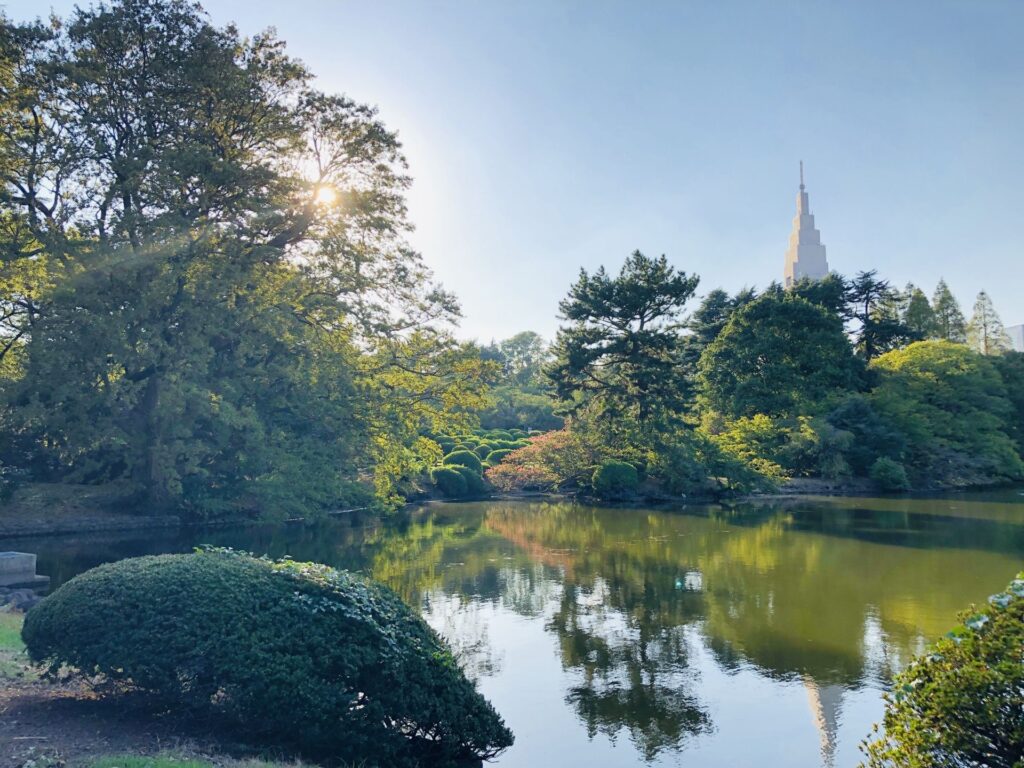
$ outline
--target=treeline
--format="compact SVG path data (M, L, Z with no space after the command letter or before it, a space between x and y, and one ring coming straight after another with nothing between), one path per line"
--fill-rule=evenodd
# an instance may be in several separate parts
M233 26L215 28L197 5L179 0L115 0L50 23L0 25L0 488L30 481L106 484L123 488L122 505L181 511L198 516L307 514L316 509L399 500L405 483L438 460L437 449L422 433L471 429L497 368L450 334L459 306L432 280L419 255L408 246L405 192L410 182L398 139L366 105L315 89L312 75L271 32L244 39Z
M1024 355L1009 351L1009 340L987 294L980 294L969 323L945 283L940 282L931 300L915 285L898 291L872 271L800 283L788 291L776 283L761 291L710 291L687 316L699 279L672 268L664 257L652 259L636 252L615 276L602 268L590 275L584 270L560 306L562 322L545 372L568 426L507 457L486 475L501 488L577 487L610 496L634 494L645 482L649 493L699 494L772 487L791 477L816 477L839 482L868 477L881 490L956 487L1016 481L1024 478Z

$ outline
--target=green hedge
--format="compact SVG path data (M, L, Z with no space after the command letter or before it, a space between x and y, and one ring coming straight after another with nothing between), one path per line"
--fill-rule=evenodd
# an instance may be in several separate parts
M443 459L443 463L447 465L458 465L468 467L478 473L482 471L481 459L474 452L467 450L459 450L446 455Z
M636 468L630 464L615 460L606 460L594 472L592 479L593 488L596 495L601 498L608 499L620 498L632 494L637 490L639 483L639 478Z
M459 471L463 477L466 483L466 496L479 496L484 495L489 491L489 487L483 478L481 473L467 467L459 465L453 465L453 469Z
M128 559L96 568L67 582L28 613L22 633L32 659L54 671L65 664L91 676L98 673L162 697L171 706L218 712L239 723L252 738L314 757L381 765L446 765L493 756L512 743L512 736L490 704L475 690L439 637L389 590L351 574L311 563L273 562L224 551Z
M513 452L515 449L505 448L494 450L487 455L486 459L492 466L498 463L506 456Z
M468 490L467 480L458 470L462 468L454 465L433 468L430 472L431 481L444 496L451 498L460 498L466 495Z

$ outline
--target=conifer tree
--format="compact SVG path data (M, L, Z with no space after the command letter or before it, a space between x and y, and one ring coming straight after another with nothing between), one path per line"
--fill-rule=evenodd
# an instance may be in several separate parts
M978 352L984 355L991 355L1000 354L1009 350L1011 345L1001 320L989 296L984 290L978 294L973 310L973 314L967 329L967 340L969 345Z
M904 324L918 340L932 338L936 331L936 320L935 313L927 297L921 289L909 283L904 293L907 297L902 319Z
M966 343L966 321L957 301L944 280L940 279L932 298L932 306L935 316L935 327L933 338L959 343Z

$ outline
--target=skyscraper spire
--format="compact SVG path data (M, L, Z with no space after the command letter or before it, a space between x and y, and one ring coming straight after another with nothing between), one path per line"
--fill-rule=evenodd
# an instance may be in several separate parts
M797 200L797 211L793 221L793 226L785 259L784 276L784 286L789 288L799 281L806 278L819 280L828 275L829 271L824 244L821 243L820 234L815 225L814 216L810 213L809 198L804 182L803 163L801 159L800 164L800 182Z

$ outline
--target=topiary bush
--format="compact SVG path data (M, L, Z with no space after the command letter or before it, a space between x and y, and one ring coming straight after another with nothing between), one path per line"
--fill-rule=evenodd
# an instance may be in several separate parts
M489 443L482 443L477 446L473 452L482 460L486 458L487 456L493 449L492 445Z
M460 498L466 495L468 490L467 481L459 470L459 466L444 466L435 468L430 471L431 481L444 496L451 498Z
M599 498L608 499L615 499L630 495L637 490L639 483L639 477L635 467L625 462L614 460L606 460L593 472L592 485L595 493Z
M494 710L467 679L440 638L390 590L349 573L317 564L267 560L221 550L191 554L135 558L97 567L67 582L28 613L22 633L32 659L54 671L62 664L151 692L172 705L225 716L245 729L246 735L314 757L390 766L445 765L494 756L512 743L512 735Z
M869 768L955 768L970 766L1015 767L1024 764L1024 585L1024 572L1004 592L990 597L985 610L969 610L960 616L963 624L938 641L928 654L916 659L894 681L892 692L885 696L884 732L878 739L863 746Z
M466 483L466 491L464 495L469 496L481 496L487 494L489 490L487 483L483 479L482 473L461 465L453 465L453 469L457 470L462 476Z
M480 475L482 469L481 459L473 452L469 450L457 450L443 457L443 463L447 465L458 465L468 467Z
M514 449L503 448L501 449L492 450L486 457L487 462L492 466L498 463L506 456L513 452Z
M879 457L871 466L868 474L881 491L894 492L909 490L910 484L905 470L902 464L887 457Z

